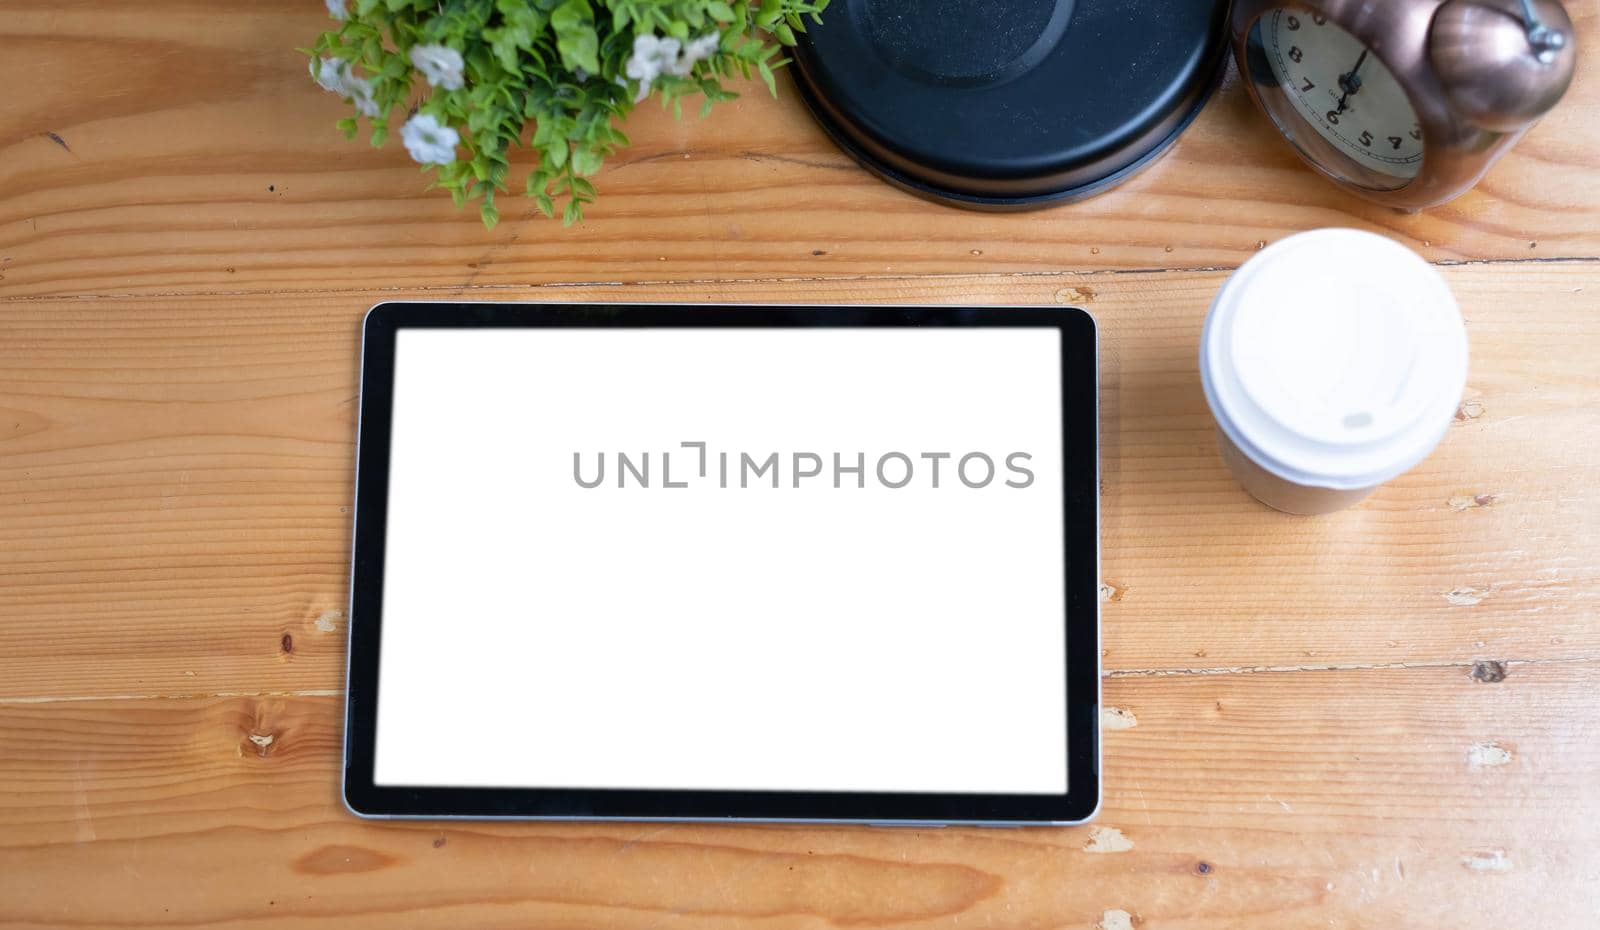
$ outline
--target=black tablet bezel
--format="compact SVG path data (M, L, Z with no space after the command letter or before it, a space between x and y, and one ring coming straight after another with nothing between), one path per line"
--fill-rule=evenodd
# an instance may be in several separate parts
M368 311L364 326L350 613L343 799L351 811L365 817L665 820L1011 824L1080 822L1092 816L1100 801L1098 390L1096 329L1091 315L1075 308L713 306L699 305L383 303ZM374 756L396 332L406 328L617 327L627 328L816 327L1052 327L1061 334L1066 612L1078 621L1067 623L1068 793L1055 795L636 790L549 788L412 787L374 784Z

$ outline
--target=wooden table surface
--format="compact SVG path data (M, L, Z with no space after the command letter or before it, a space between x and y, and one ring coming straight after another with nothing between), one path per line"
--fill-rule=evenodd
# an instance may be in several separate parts
M1021 215L977 215L921 202L873 180L821 136L787 87L776 102L757 89L703 121L643 109L627 126L636 143L596 178L602 197L583 226L564 231L516 201L492 233L425 184L401 150L345 142L332 127L343 108L311 84L296 53L322 25L320 4L224 0L6 0L0 8L0 610L0 923L7 927L868 928L1593 928L1600 908L1600 192L1600 9L1574 1L1585 58L1572 93L1472 194L1414 216L1359 203L1301 168L1231 80L1166 159L1118 190L1074 206ZM374 301L394 298L1084 304L1103 324L1105 808L1093 827L1015 831L683 826L363 823L342 810L338 790L359 318ZM1204 311L1227 272L1271 240L1329 224L1380 230L1440 264L1466 314L1473 353L1468 393L1440 450L1359 507L1324 519L1288 518L1252 503L1220 466L1193 359Z

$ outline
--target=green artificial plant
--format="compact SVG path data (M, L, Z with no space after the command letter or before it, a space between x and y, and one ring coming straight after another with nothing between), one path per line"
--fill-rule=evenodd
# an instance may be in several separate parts
M496 194L509 191L512 147L528 147L538 156L522 187L545 215L576 223L597 192L589 178L628 138L616 124L653 92L677 113L685 96L703 95L702 111L738 95L724 86L724 79L759 75L773 94L781 46L792 46L806 16L815 21L829 0L324 0L337 25L321 35L307 52L316 83L351 103L357 114L339 121L339 128L352 139L366 118L373 146L382 146L396 125L407 150L461 206L475 199L486 227L497 223Z

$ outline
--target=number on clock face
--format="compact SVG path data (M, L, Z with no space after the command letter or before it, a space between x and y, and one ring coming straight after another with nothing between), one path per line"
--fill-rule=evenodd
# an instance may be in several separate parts
M1275 10L1261 20L1262 49L1282 92L1293 102L1296 112L1325 140L1362 167L1395 179L1408 180L1417 176L1423 157L1422 133L1409 100L1389 69L1361 42L1321 14L1300 10Z

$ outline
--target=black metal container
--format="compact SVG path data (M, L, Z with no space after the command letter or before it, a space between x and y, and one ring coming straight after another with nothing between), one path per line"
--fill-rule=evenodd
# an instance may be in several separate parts
M1219 0L833 0L821 25L809 25L796 50L795 80L816 118L842 148L890 183L942 202L980 209L1025 209L1089 196L1121 182L1164 152L1197 114L1220 77L1226 58L1228 2Z

